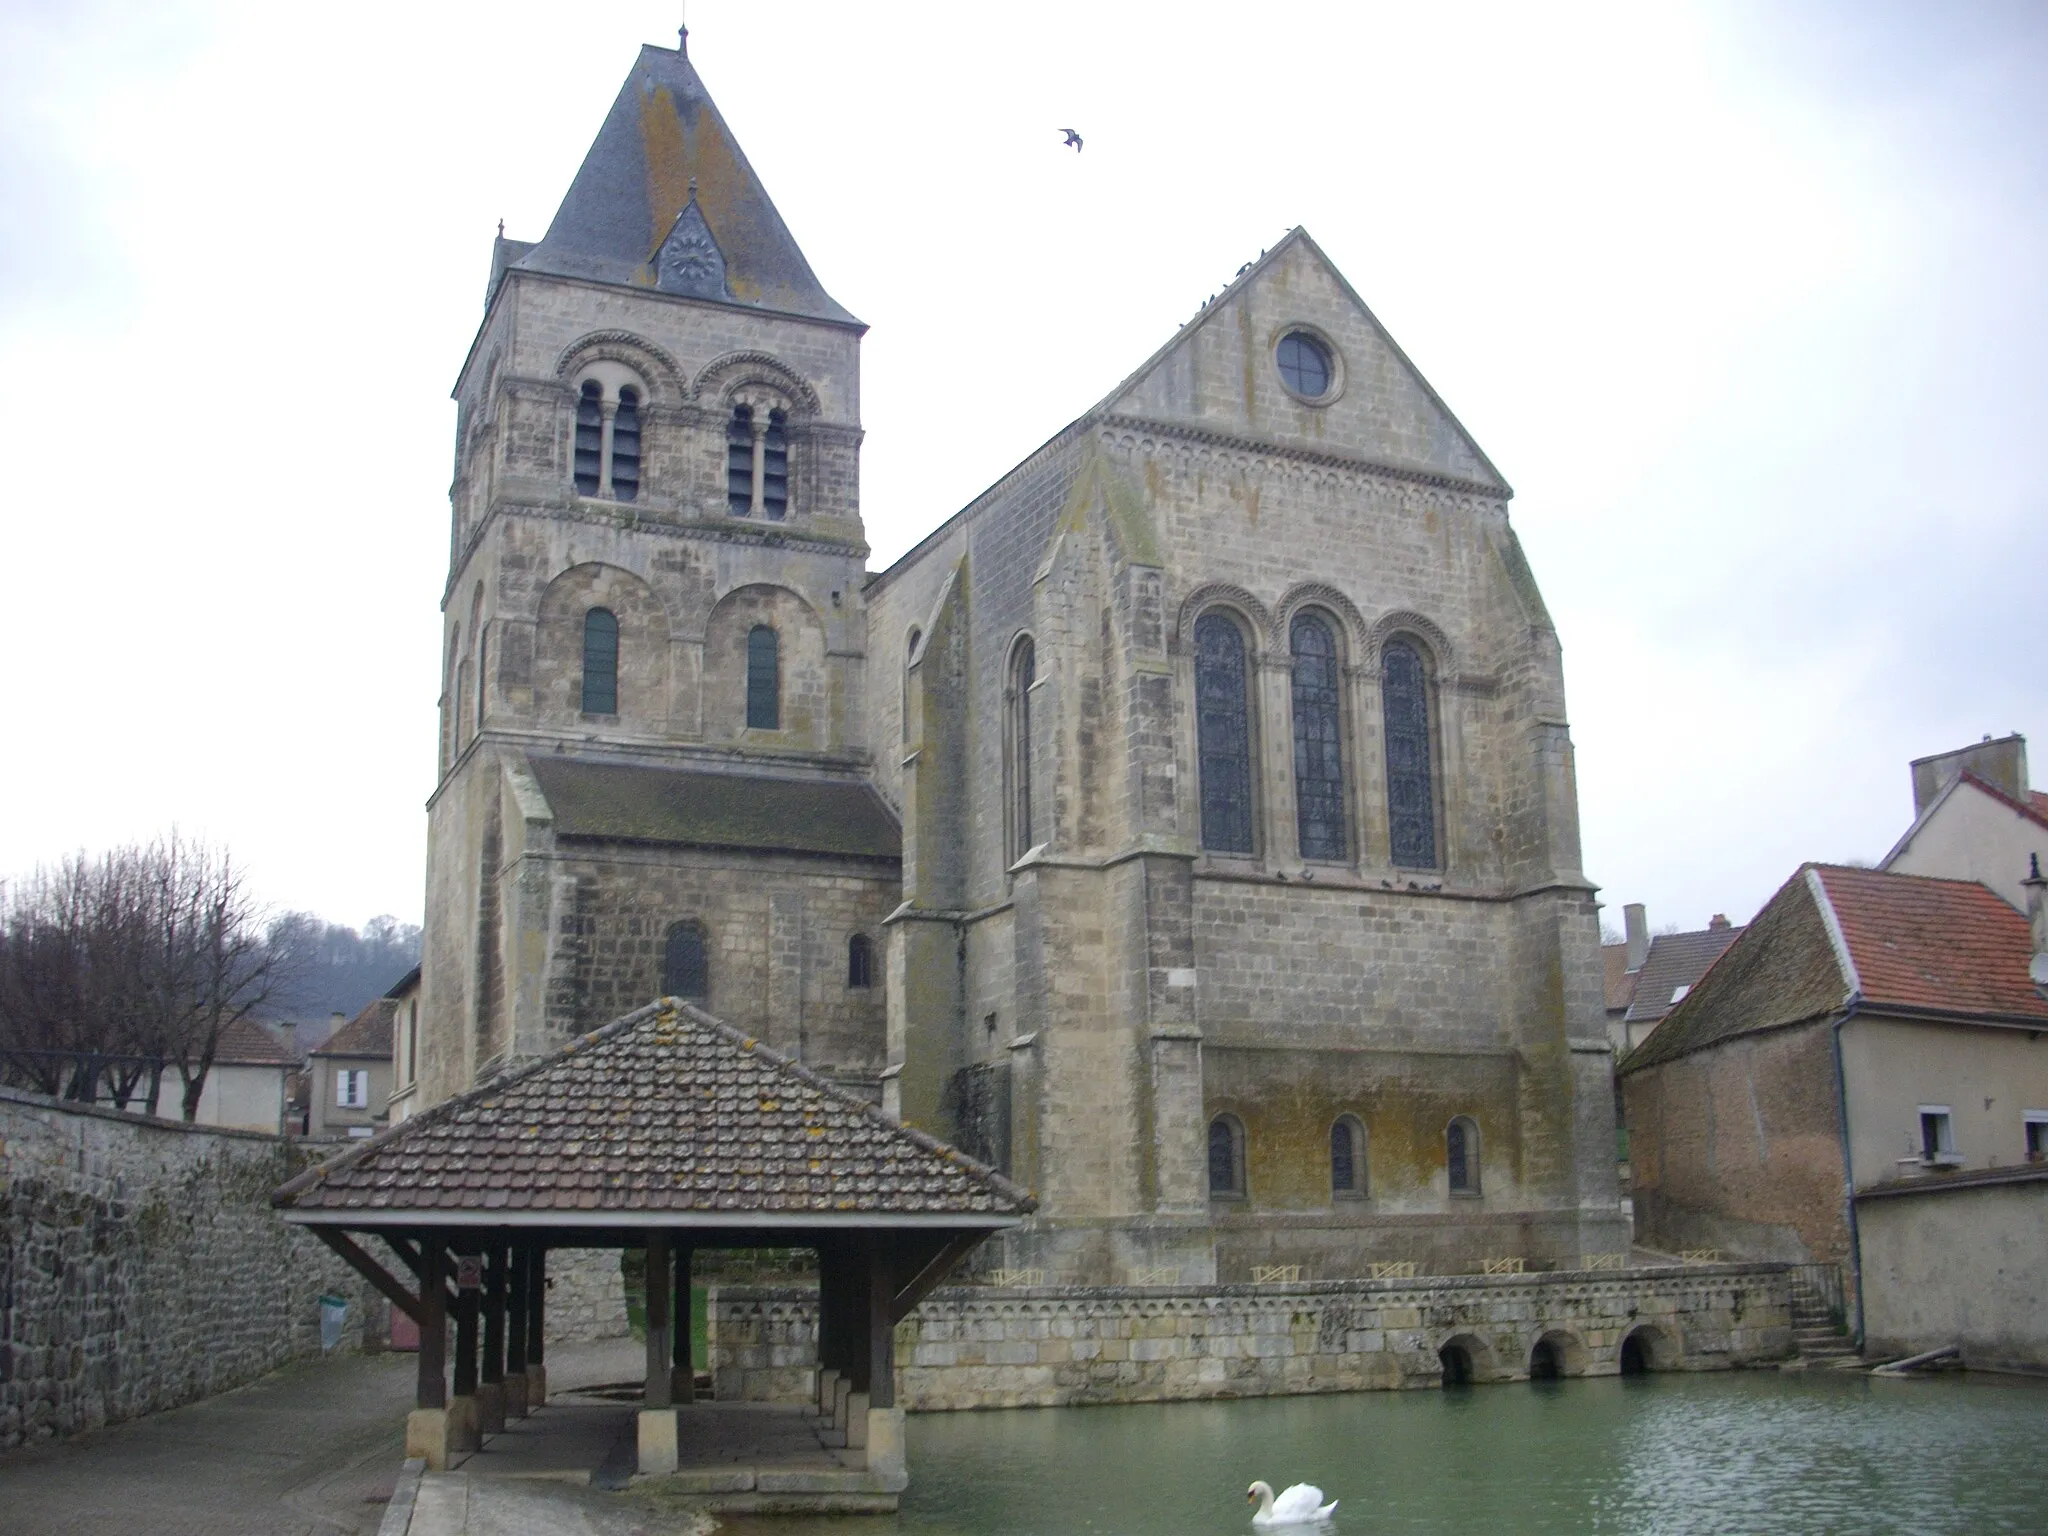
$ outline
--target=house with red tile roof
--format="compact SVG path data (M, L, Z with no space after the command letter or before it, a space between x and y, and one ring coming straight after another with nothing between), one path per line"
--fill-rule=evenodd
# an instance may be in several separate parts
M1778 891L1619 1068L1629 1130L1638 1241L1670 1251L1717 1249L1722 1256L1839 1265L1866 1353L1901 1354L1957 1342L1974 1364L2048 1366L2048 988L2048 880L2022 866L2023 912L1984 883L1808 863Z
M307 1057L308 1093L306 1135L312 1140L370 1136L387 1124L387 1105L393 1081L393 1040L397 1001L389 995L372 1001Z

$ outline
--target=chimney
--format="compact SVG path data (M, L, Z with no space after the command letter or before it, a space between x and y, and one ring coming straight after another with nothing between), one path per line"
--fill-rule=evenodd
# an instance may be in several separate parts
M2030 976L2037 986L2048 991L2048 879L2042 876L2038 853L2030 854L2030 874L2023 882L2026 892L2026 908L2031 930L2031 949Z
M1631 903L1624 906L1626 949L1626 970L1632 973L1641 969L1646 960L1649 947L1646 908L1643 903Z
M2014 733L2000 739L1985 736L1979 743L1911 762L1915 816L1916 820L1947 786L1966 770L2016 800L2025 801L2029 788L2024 736Z
M1725 930L1731 927L1730 919L1724 914L1716 913L1710 919L1708 925L1708 931L1716 931Z

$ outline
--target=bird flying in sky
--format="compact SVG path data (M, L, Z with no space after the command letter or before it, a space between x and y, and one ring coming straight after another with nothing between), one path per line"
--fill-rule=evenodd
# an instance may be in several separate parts
M1065 135L1064 144L1073 148L1078 152L1082 150L1083 140L1076 130L1069 128L1059 130Z

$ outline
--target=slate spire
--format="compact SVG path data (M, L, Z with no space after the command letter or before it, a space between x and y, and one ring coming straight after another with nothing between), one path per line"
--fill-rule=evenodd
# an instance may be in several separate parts
M858 321L824 291L681 47L673 50L644 45L542 241L514 263L517 268L628 286L653 288L745 307L857 325Z

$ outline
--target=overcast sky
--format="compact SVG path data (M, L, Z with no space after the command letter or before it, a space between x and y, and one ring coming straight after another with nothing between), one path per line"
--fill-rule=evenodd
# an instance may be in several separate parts
M1290 225L1310 230L1518 490L1511 510L1563 638L1588 869L1611 906L1643 899L1656 926L1748 917L1802 859L1878 859L1910 820L1908 759L2016 729L2048 755L2048 537L2039 435L2048 394L2048 6L2027 3L1319 4L864 5L693 0L691 56L827 289L872 327L864 344L863 509L878 569L1105 392ZM6 466L1 873L178 824L231 845L272 901L343 921L420 916L454 415L447 393L480 318L492 231L539 239L642 41L673 44L676 2L304 5L0 0L0 442Z

